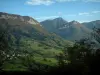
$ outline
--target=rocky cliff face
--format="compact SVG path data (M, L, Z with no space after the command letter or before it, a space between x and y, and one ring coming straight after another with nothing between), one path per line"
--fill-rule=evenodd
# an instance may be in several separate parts
M13 20L18 20L24 22L28 24L32 24L36 25L40 23L38 22L31 17L27 16L22 16L13 14L9 14L4 12L0 12L0 19Z

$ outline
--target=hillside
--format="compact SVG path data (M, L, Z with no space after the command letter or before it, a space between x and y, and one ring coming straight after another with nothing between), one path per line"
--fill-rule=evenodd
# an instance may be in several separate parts
M22 55L23 55L23 51L25 51L29 52L33 56L36 61L43 64L47 64L52 65L56 63L55 55L62 52L62 48L63 50L64 46L67 46L71 44L72 44L72 42L65 40L53 33L50 33L47 31L42 27L41 27L40 23L36 21L36 20L31 17L27 16L21 16L19 15L6 13L0 12L0 29L2 32L5 31L9 32L7 38L8 38L10 43L14 50L15 50ZM13 68L16 67L15 63L13 64L8 64L13 66L5 66L6 69L16 70L18 68ZM44 61L45 58L48 61ZM17 63L17 67L19 65L21 65ZM52 62L47 62L50 61ZM19 60L18 58L17 60ZM21 59L20 61L22 61Z
M54 33L50 33L43 28L40 24L40 23L35 20L31 17L27 16L22 16L13 14L3 13L1 11L0 16L0 26L4 26L6 27L4 28L9 27L8 29L11 33L12 34L15 36L13 37L18 36L17 38L20 36L22 36L22 38L25 37L33 39L39 41L47 41L48 39L49 43L51 41L55 43L56 44L55 47L57 46L57 39L61 41L63 41L63 39L55 34ZM56 37L56 41L55 39Z
M59 35L64 38L68 40L78 40L84 37L88 37L88 36L91 32L93 30L89 29L80 23L76 21L74 21L68 22L63 19L60 17L52 20L46 20L42 22L40 22L43 27L50 32L53 32L57 34L58 35Z
M100 28L100 20L95 20L97 21L85 22L81 24L85 25L87 28L91 29L95 28L93 27Z

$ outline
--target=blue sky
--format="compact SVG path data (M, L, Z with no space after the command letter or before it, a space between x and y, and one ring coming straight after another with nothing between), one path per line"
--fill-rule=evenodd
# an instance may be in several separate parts
M27 15L32 17L39 21L42 21L47 19L51 19L59 17L61 17L68 21L76 20L77 21L82 22L87 21L100 20L100 0L0 0L0 12L5 12L9 13L22 15L24 16L26 15L27 17Z

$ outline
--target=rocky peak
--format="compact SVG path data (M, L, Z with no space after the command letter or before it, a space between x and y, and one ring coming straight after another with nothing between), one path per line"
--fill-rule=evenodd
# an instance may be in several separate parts
M80 23L74 20L69 23L74 24L78 24Z
M59 18L55 18L54 21L58 21L61 22L59 21L68 22L66 21L61 17L57 17Z
M19 20L23 22L36 25L36 24L40 24L38 22L31 17L27 16L22 16L14 14L9 14L4 12L0 12L0 19L6 19Z

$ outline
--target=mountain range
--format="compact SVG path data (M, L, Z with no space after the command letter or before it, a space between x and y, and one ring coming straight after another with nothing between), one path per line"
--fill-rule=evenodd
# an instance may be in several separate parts
M56 65L57 64L57 60L56 60L55 56L63 52L61 51L65 49L65 47L72 46L74 40L78 40L82 38L88 37L93 30L91 29L95 26L96 27L100 27L100 20L89 22L80 23L76 21L73 21L69 22L60 17L56 18L52 20L47 20L40 22L40 23L33 18L28 16L23 16L15 14L11 14L3 12L0 12L0 37L2 37L1 33L2 34L7 35L6 37L8 40L8 41L12 47L12 53L13 51L14 50L18 52L18 54L22 55L26 53L27 52L31 55L32 53L32 59L33 57L35 61L42 64L52 65ZM8 62L4 68L7 69L13 70L14 68L12 66L16 67L15 68L15 70L17 65L19 71L22 68L18 67L22 64L20 64L22 61L22 60L18 58L19 59L13 60L11 61L16 63L13 64ZM5 33L6 31L7 33L7 34ZM19 62L19 65L18 63Z
M65 39L73 41L74 40L78 40L84 38L90 37L90 35L93 30L92 29L94 26L98 28L99 26L100 28L100 20L89 22L80 23L74 20L74 21L69 22L60 17L57 18L52 20L47 20L40 22L43 28L44 27L47 31L52 32L53 32L58 35L64 38Z
M3 27L5 26L5 29L8 25L9 29L9 30L11 33L12 34L15 36L17 37L15 38L22 37L20 36L25 37L26 37L39 41L39 40L42 41L47 41L48 40L50 42L54 41L52 42L54 43L58 42L54 39L57 38L60 40L62 40L62 38L53 33L53 34L50 33L43 28L38 21L37 21L31 17L27 16L23 16L12 14L11 14L0 12L0 26L4 26Z
M85 25L87 28L91 29L95 28L93 27L100 28L100 20L95 20L97 21L85 22L81 24Z
M62 38L73 41L74 40L78 40L85 37L89 37L89 36L93 30L91 29L94 27L100 28L100 20L93 21L89 22L79 23L79 22L74 20L74 21L69 22L60 17L56 18L52 20L47 20L40 22L40 23L31 17L27 16L22 16L14 14L4 13L5 12L0 12L0 23L1 27L3 23L4 25L2 26L6 25L9 25L10 27L10 29L13 35L18 34L25 36L30 37L36 40L40 40L40 39L42 40L49 36L49 37L54 36L58 38L58 36L61 40ZM15 32L17 33L14 33Z
M73 43L67 40L66 40L59 36L54 33L51 33L47 31L47 30L42 27L40 23L31 17L27 16L23 16L15 14L11 14L2 12L0 12L0 36L1 38L1 33L5 32L7 31L8 33L6 37L8 40L9 38L8 42L12 44L11 45L13 48L12 52L14 50L15 50L22 55L23 55L23 52L26 51L33 55L34 55L34 61L35 59L37 63L38 62L44 64L48 64L52 65L53 62L54 65L56 61L55 56L56 54L61 53L64 47L67 46L72 45ZM10 69L7 65L6 69ZM45 58L47 61L47 62L45 62L44 61ZM48 62L48 61L52 61L50 62ZM22 61L21 59L20 61ZM19 59L18 60L19 62ZM17 60L16 61L17 63Z

